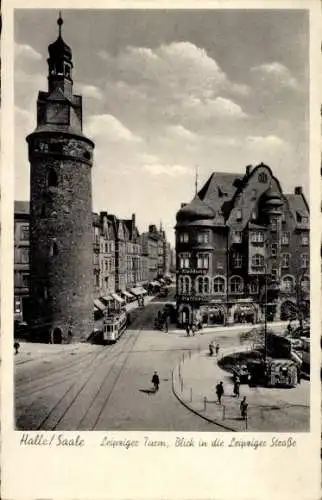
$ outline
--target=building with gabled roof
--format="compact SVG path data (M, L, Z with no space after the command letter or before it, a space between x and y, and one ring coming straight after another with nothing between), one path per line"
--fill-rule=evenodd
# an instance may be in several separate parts
M225 324L248 321L255 322L262 321L265 312L269 320L309 316L309 207L301 187L296 187L293 194L284 194L278 180L268 166L262 163L255 167L247 166L244 175L218 172L214 172L189 203L182 203L176 217L176 231L177 307L179 324L198 322L206 325Z

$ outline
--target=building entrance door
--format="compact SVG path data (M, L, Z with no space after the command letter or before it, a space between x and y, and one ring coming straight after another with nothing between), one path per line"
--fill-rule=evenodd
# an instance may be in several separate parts
M53 330L52 337L52 343L55 344L61 344L62 342L62 332L60 328L56 328Z

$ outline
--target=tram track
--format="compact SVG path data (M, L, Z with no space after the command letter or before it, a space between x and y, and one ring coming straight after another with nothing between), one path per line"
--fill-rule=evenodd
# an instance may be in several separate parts
M39 375L39 371L37 371L37 376L31 379L29 378L25 381L26 376L25 372L23 375L19 374L16 374L15 379L15 384L18 389L23 389L29 385L30 383L37 382L48 377L50 377L58 373L61 373L62 370L70 366L70 358L67 358L57 367L56 363L55 366L49 370L43 367L43 374ZM95 357L96 353L95 351L88 352L80 356L73 351L68 353L70 355L78 355L76 362L74 357L73 360L72 366L82 363L85 359L92 356Z
M102 396L101 392L110 379L114 388L131 351L141 331L132 332L132 335L127 335L124 340L115 344L109 349L104 349L89 356L83 356L74 369L62 370L61 367L41 377L41 381L34 379L18 386L20 392L16 400L16 411L18 408L17 428L25 428L37 430L74 429L86 422L86 415L91 409L98 395ZM52 388L60 386L58 399L54 394L48 394L48 389ZM26 407L23 402L35 396L30 404ZM85 407L83 402L87 400L86 393L91 396ZM112 364L106 373L106 363ZM19 407L24 409L23 413L19 412ZM77 419L78 412L82 418ZM121 362L121 369L117 368ZM20 393L23 385L24 391ZM88 362L84 364L86 357ZM66 388L62 386L66 383ZM94 396L90 394L94 391ZM80 372L84 375L79 376Z
M85 382L80 390L70 402L65 410L55 424L51 429L56 429L67 430L70 428L76 428L79 430L93 430L97 418L97 406L99 406L99 415L101 412L101 397L105 386L112 377L113 381L113 388L114 388L118 378L133 347L139 335L140 331L139 330L136 334L128 335L125 341L122 345L122 350L116 355L114 361L106 373L102 369L103 374L96 373ZM83 408L82 401L80 397L81 393L85 392L82 396L86 398L86 390L91 395L91 383L98 382L96 381L100 380L96 389L95 393L91 396L85 412ZM76 425L75 415L80 411L82 411L82 416ZM117 366L124 355L126 359L121 364L121 369L117 371ZM112 373L116 370L118 375L113 379ZM103 402L105 404L105 396ZM94 425L92 423L94 419Z

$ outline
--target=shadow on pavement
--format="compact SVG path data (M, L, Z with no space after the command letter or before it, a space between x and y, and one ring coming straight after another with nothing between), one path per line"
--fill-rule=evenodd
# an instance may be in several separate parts
M157 392L153 389L139 389L139 393L140 392L147 394L154 394Z

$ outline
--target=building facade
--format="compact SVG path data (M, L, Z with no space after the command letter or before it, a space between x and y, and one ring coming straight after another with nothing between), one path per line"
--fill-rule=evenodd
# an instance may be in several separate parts
M178 321L181 325L195 321L206 325L219 324L228 324L247 321L256 322L262 321L265 312L269 320L284 319L309 315L309 208L301 188L295 188L294 194L283 194L279 181L268 166L261 164L256 167L247 167L245 175L218 173L213 173L206 183L189 204L183 204L177 215L176 234L177 303Z
M27 137L30 167L30 280L31 318L33 330L39 339L56 343L86 339L93 331L93 287L89 286L93 278L93 239L91 174L94 144L82 132L82 96L73 94L72 72L73 68L71 48L63 41L61 34L62 18L58 18L59 34L57 40L49 46L48 71L48 91L39 91L37 103L37 129Z
M15 202L14 213L14 298L14 317L16 321L20 321L29 319L30 305L30 293L29 295L30 283L29 250L29 202L19 201L21 202Z

